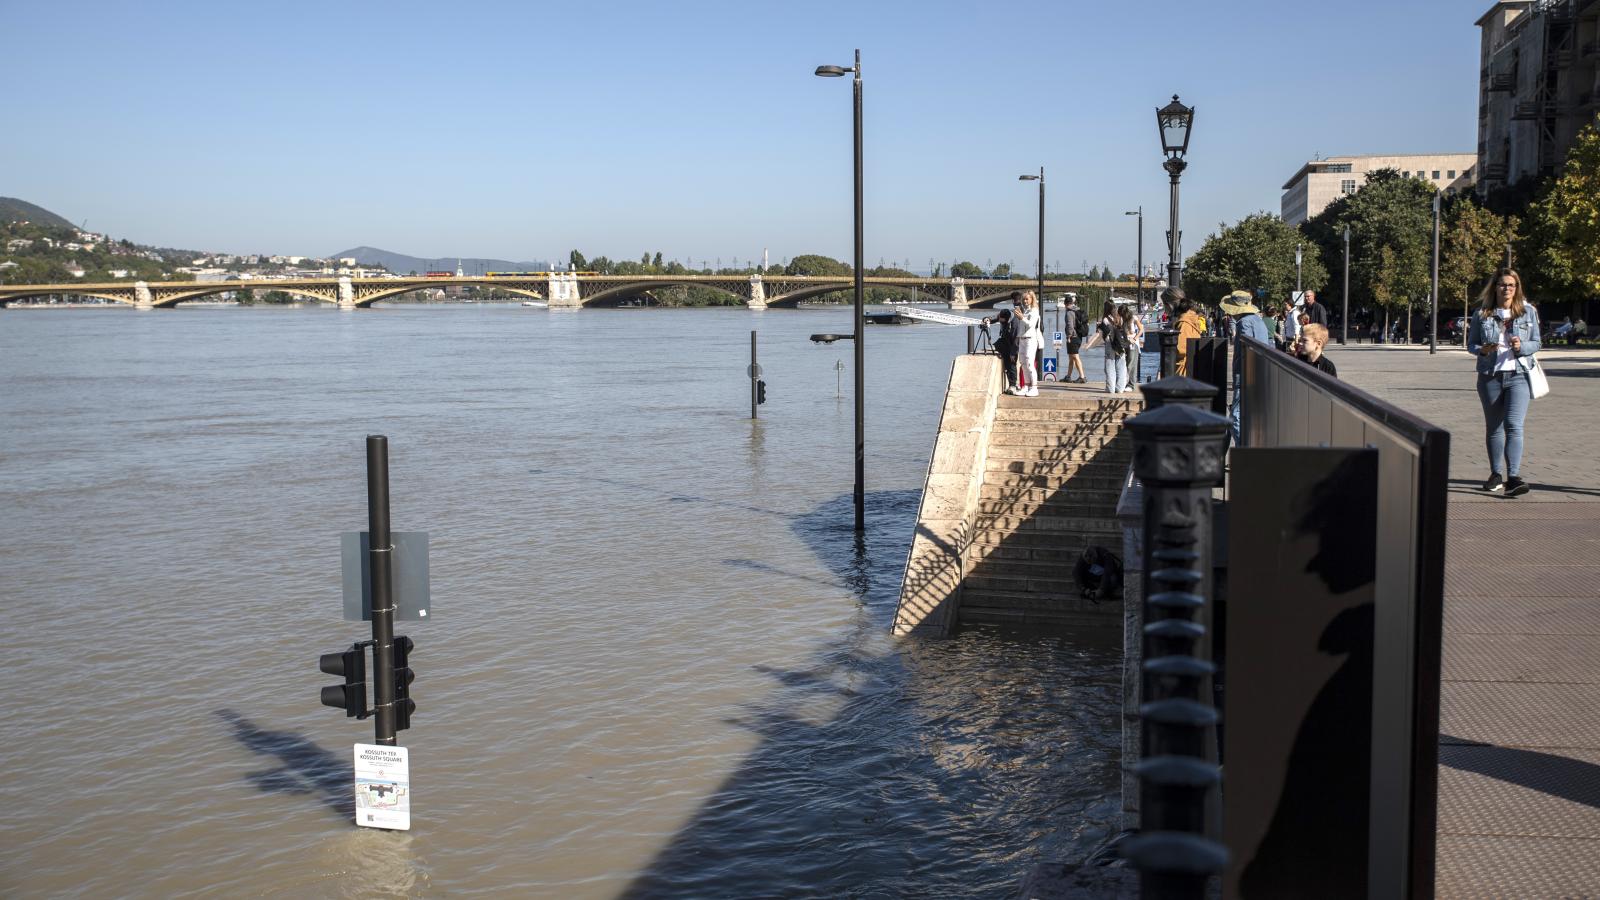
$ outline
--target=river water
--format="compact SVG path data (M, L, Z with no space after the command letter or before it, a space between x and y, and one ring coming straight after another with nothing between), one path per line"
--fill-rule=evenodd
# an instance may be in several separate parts
M952 357L964 347L962 328L868 327L867 536L858 546L851 528L853 418L849 344L811 345L808 333L849 330L849 310L539 310L512 306L402 307L345 313L321 309L66 310L0 312L0 504L8 527L0 551L5 680L0 696L0 896L992 897L1010 895L1031 862L1079 857L1111 833L1116 813L1118 648L1078 638L970 630L949 641L894 641L887 634ZM366 624L342 621L338 533L365 528L364 435L389 435L394 529L431 533L431 621L400 626L416 640L413 727L399 736L412 755L413 831L379 832L352 825L351 743L372 741L371 724L318 705L317 656L368 637ZM769 401L752 423L746 370L750 329L759 329Z

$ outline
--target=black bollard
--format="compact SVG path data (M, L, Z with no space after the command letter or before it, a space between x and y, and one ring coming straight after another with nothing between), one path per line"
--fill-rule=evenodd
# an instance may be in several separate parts
M1181 405L1203 410L1212 407L1212 399L1217 393L1217 388L1210 384L1184 376L1173 375L1142 385L1141 390L1145 398L1145 411L1152 411L1168 404Z
M1176 374L1177 350L1178 332L1171 330L1162 330L1158 335L1160 354L1160 377L1165 378Z
M1141 898L1205 898L1209 881L1227 865L1227 850L1206 835L1207 797L1220 781L1220 768L1206 758L1207 738L1220 719L1207 687L1215 667L1201 655L1208 622L1206 611L1212 548L1212 489L1222 480L1228 419L1182 403L1178 399L1203 399L1183 378L1146 393L1162 400L1162 406L1126 421L1135 441L1134 469L1143 486L1144 637L1141 693L1140 834L1128 840L1122 853L1140 873Z

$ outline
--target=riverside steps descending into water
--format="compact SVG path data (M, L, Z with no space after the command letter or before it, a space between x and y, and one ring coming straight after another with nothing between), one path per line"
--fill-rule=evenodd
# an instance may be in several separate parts
M1002 394L999 357L980 354L956 358L907 564L894 626L895 634L948 634L959 623L1013 624L1121 628L1121 591L1094 600L1084 597L1073 573L1086 548L1099 546L1121 556L1121 534L1115 512L1131 458L1131 439L1123 432L1123 421L1143 409L1136 394L1112 395L1084 386L1050 383L1041 385L1039 397L1025 398Z

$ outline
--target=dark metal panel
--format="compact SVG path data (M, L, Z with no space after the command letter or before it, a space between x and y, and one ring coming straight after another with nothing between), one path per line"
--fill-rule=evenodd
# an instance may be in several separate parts
M1404 797L1373 801L1367 764L1373 713L1375 572L1379 452L1371 449L1235 449L1230 542L1225 757L1231 777L1224 795L1225 838L1233 857L1224 880L1224 897L1368 896L1368 821L1390 812Z

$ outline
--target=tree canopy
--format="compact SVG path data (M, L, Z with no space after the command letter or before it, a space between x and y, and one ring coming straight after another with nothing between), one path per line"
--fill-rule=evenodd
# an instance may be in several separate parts
M1303 227L1306 233L1321 249L1325 269L1343 266L1343 232L1347 224L1351 230L1350 261L1350 289L1352 305L1395 307L1427 303L1431 287L1432 205L1436 191L1430 183L1401 174L1391 168L1371 172L1361 190L1337 199Z
M1600 294L1600 131L1592 123L1579 133L1570 149L1561 174L1547 184L1529 210L1522 252L1537 286L1552 292L1571 295Z
M1197 253L1190 257L1184 271L1184 287L1189 295L1206 302L1213 302L1234 290L1263 291L1268 298L1287 301L1296 285L1295 249L1298 243L1304 245L1301 284L1305 290L1320 290L1328 280L1328 273L1311 242L1297 229L1287 225L1275 214L1260 212L1246 217L1233 226L1221 225L1219 232L1208 237Z

